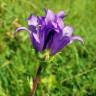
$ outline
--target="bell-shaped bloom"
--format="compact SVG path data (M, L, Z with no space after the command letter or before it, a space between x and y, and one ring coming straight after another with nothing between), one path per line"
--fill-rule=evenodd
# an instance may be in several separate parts
M45 12L45 16L36 16L32 15L28 18L27 22L28 20L28 28L23 27L17 28L16 32L23 30L25 30L29 33L33 46L36 50L37 51L41 52L42 51L46 49L49 49L50 50L50 54L53 55L62 49L67 45L71 43L76 40L82 41L80 42L83 43L83 39L81 37L73 35L73 28L69 26L65 25L64 26L63 19L65 16L64 12L62 11L60 11L60 12L56 14L54 13L50 10L46 10Z

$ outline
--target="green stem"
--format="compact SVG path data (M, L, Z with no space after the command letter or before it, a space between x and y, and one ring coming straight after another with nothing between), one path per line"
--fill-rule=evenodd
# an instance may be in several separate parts
M35 96L35 93L39 83L40 83L40 78L41 80L40 76L42 72L42 70L43 72L45 68L46 69L47 62L46 64L45 60L46 62L46 56L42 56L44 57L37 57L40 61L40 63L36 73L36 75L33 80L32 89L30 96Z
M42 70L42 68L41 64L40 64L35 77L33 80L33 84L32 89L30 96L35 96L35 94L37 87L40 82L40 74Z

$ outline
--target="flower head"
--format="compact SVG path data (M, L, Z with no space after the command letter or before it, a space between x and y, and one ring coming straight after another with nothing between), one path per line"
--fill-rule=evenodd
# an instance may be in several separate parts
M53 55L62 49L67 45L71 43L75 40L78 40L82 42L83 44L83 39L81 37L73 35L73 28L70 26L68 26L64 25L63 20L63 19L65 15L63 11L60 11L60 12L56 14L54 13L50 10L46 10L45 12L45 16L38 16L30 15L28 19L27 18L28 24L28 28L23 27L17 28L16 32L20 31L21 30L25 30L29 33L33 46L36 50L37 51L41 52L42 51L46 49L49 49L50 50L50 54Z

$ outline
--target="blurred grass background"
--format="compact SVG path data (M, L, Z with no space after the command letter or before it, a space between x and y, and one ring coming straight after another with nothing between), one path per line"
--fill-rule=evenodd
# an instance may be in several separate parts
M37 90L36 95L37 96L96 96L96 0L0 0L0 96L28 96L30 89L30 79L34 76L39 62L34 53L34 49L32 47L30 40L27 33L23 33L17 34L16 38L13 38L13 34L15 30L18 26L27 26L26 18L31 14L29 13L33 13L36 15L44 15L44 8L50 9L56 12L61 11L59 10L63 10L69 15L64 19L65 23L65 24L69 24L74 27L74 33L79 35L83 37L85 42L83 46L78 42L76 42L70 45L65 47L63 51L59 54L55 56L54 60L47 66L46 70L42 75L42 77L41 84Z

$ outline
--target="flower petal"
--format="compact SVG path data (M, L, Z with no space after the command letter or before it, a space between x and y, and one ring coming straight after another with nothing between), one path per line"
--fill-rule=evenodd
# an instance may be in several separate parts
M41 27L41 25L44 26L45 24L45 17L43 16L38 16L37 19L38 17L38 22Z
M45 18L45 22L48 23L50 21L54 21L55 19L55 15L51 10L47 10L46 17Z
M17 32L21 32L19 31L24 30L28 32L30 36L31 42L32 40L33 45L36 50L36 51L40 51L40 48L39 39L36 33L32 33L32 31L31 31L25 27L20 27L16 29L16 32L14 32L14 36Z
M36 16L32 15L28 18L28 23L29 27L31 25L37 26L38 25L37 18Z
M39 35L35 33L33 33L34 38L39 44L40 42Z
M57 23L60 29L63 30L64 26L63 20L61 18L57 18Z
M68 37L72 36L73 30L73 28L69 26L65 26L63 30L63 36L68 36Z
M30 35L31 33L31 31L25 27L20 27L16 29L16 32L14 32L14 36L17 32L21 32L19 31L24 30L27 31Z
M36 51L41 51L40 44L41 43L38 43L34 37L33 35L31 39L32 41L33 47L34 47Z
M28 26L30 31L34 33L37 33L36 27L32 25L31 25L29 26Z
M55 30L51 30L48 34L46 39L45 42L44 46L45 48L49 48L50 49L53 39L55 32Z
M65 13L63 12L65 11L61 11L56 15L60 17L60 18L64 18Z
M70 43L74 42L72 41L77 41L78 40L83 44L84 44L84 40L79 36L72 36L70 40Z
M59 34L57 35L55 35L55 38L54 36L51 48L51 54L54 55L55 54L62 49L70 42L70 38L66 36L62 38L61 36L63 35L60 36Z

